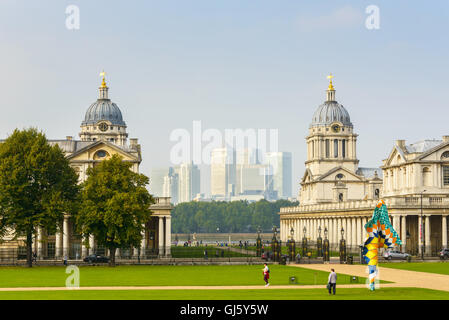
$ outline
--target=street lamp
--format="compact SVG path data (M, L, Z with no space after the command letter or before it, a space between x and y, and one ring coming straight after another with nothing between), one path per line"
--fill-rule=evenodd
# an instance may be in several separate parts
M290 231L291 239L295 238L293 237L294 235L294 230L292 226Z
M318 228L319 237L321 237L321 232L322 230L320 225Z
M344 236L344 229L342 226L341 231L341 237L343 240Z
M325 239L327 239L327 236L328 232L327 227L325 227L324 232Z

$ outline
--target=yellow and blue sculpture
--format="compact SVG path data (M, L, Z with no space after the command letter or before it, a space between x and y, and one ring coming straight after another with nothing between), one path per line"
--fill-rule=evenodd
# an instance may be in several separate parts
M390 222L386 205L383 200L379 200L374 210L372 218L364 226L368 234L368 237L364 244L363 253L365 261L368 265L369 275L369 287L371 291L375 290L375 279L377 275L378 253L379 248L392 248L397 245L401 245L402 243L397 233L394 229Z

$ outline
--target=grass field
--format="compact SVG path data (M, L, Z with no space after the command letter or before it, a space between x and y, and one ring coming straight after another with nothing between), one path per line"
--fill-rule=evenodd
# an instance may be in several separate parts
M430 262L412 263L402 262L400 263L384 263L378 264L382 267L401 269L405 270L425 272L449 275L449 262Z
M74 300L78 299L93 300L108 300L112 299L121 300L137 300L141 299L150 300L449 300L449 292L415 288L385 288L372 292L366 289L360 288L348 289L344 288L340 289L337 286L337 294L329 296L325 288L321 289L299 289L295 290L281 289L259 290L156 290L128 290L106 291L81 291L77 290L63 291L16 292L0 292L0 300L14 299L15 300L27 299L38 300L58 300L67 299Z
M80 286L175 286L228 285L258 285L263 284L262 265L209 265L187 266L118 266L114 268L103 266L80 266ZM32 267L34 268L16 267L0 267L0 287L47 287L64 286L68 274L65 273L65 268L60 266L44 267ZM295 267L279 265L270 265L270 283L274 285L287 285L291 276L295 276L299 284L305 284L310 285L327 283L328 273ZM338 278L338 284L350 284L350 276L341 274ZM358 278L358 283L365 284L365 278Z

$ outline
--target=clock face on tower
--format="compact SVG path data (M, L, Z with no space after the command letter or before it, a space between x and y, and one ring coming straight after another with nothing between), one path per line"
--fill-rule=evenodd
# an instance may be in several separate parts
M332 127L332 131L336 133L340 132L340 126L338 125L333 125Z
M99 129L104 132L105 131L108 129L108 124L107 124L103 122L104 123L100 123L99 125Z

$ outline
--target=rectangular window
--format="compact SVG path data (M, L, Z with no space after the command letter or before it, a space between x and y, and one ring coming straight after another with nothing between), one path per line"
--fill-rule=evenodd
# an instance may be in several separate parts
M338 158L338 140L336 139L334 139L334 157L337 158Z
M449 166L443 166L443 185L445 186L449 186Z
M345 151L346 145L346 140L342 140L342 157L345 158L346 154L346 149Z
M329 139L326 139L325 142L325 150L326 158L329 158L330 156L330 150Z

